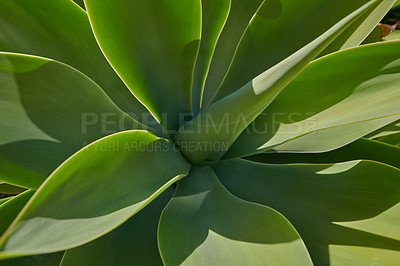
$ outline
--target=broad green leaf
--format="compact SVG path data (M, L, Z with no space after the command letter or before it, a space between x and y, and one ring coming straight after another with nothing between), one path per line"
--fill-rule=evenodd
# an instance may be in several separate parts
M396 0L396 1L393 6L394 7L400 5L400 0Z
M275 163L279 164L296 163L336 163L362 159L380 162L396 167L400 169L400 148L377 141L361 138L341 148L329 152L321 153L261 153L245 158L250 160L265 163Z
M59 252L57 253L45 254L41 255L29 256L24 257L1 260L0 263L3 266L25 266L29 265L34 266L38 265L39 266L54 266L59 265L63 256L64 252Z
M3 194L18 194L26 190L25 188L20 187L16 186L3 182L0 181L0 193Z
M107 96L96 83L80 72L60 62L38 57L8 53L0 53L0 82L1 86L0 95L0 111L2 115L0 121L0 127L5 130L0 130L0 180L8 183L31 188L38 188L47 176L62 162L75 152L91 142L109 134L128 129L144 128L141 124L120 110Z
M238 159L223 162L215 168L216 173L226 187L235 195L245 200L270 206L285 215L298 231L305 243L309 251L315 265L368 265L373 262L379 265L396 265L400 258L400 170L382 164L366 161L353 161L339 164L315 165L273 165L256 163Z
M359 17L374 1L358 9L337 23L323 34L284 60L269 69L249 82L240 89L213 104L197 116L191 121L180 128L175 138L181 147L185 145L191 146L191 143L205 143L213 147L217 144L225 148L219 150L202 148L194 150L192 149L184 151L186 158L193 162L200 164L207 164L212 163L221 158L228 148L236 139L240 134L273 100L288 83L306 67L308 63L324 49L333 40L353 21Z
M363 0L356 0L352 1L342 0L331 1L315 0L300 1L294 0L266 0L251 19L250 23L239 42L233 43L229 46L237 47L236 50L230 51L223 47L225 56L223 59L228 62L229 70L227 67L210 72L206 85L203 103L203 108L207 107L210 103L215 102L244 86L252 79L282 61L314 40L318 38L344 18L362 8L360 16L346 22L345 28L352 28L339 33L329 40L328 44L338 38L333 45L332 50L358 45L368 34L390 8L394 0L377 0L373 1ZM214 55L219 59L217 50ZM215 65L224 64L217 61ZM363 8L366 3L368 8ZM242 2L247 4L247 0ZM363 26L359 27L362 22ZM214 69L212 64L211 69Z
M190 88L196 56L198 51L201 27L201 5L200 0L138 0L134 1L116 0L112 1L100 0L85 0L86 8L95 34L100 46L108 60L133 93L154 115L158 121L162 123L165 128L174 130L178 128L179 118L180 113L191 113L191 101Z
M60 166L49 177L14 222L7 232L0 240L0 257L4 258L25 255L49 253L72 248L89 242L112 230L121 224L144 207L168 187L187 173L190 167L180 153L175 149L174 144L158 137L146 131L125 131L108 136L93 143L79 151Z
M389 42L368 45L350 49L324 57L313 62L285 88L268 108L246 129L227 153L226 158L252 154L271 149L281 152L323 152L335 149L345 145L400 118L400 91L397 86L400 81L400 42Z
M0 206L0 236L4 233L18 214L34 193L33 189L27 191L22 193L14 197L6 202Z
M210 167L201 168L193 168L187 177L178 183L177 189L173 198L162 213L159 226L159 245L162 258L166 265L295 265L312 265L311 261L303 242L294 228L280 213L268 207L244 201L234 196L224 188Z
M143 118L144 123L147 117L150 123L150 115L142 105L138 102L111 68L98 46L92 32L87 15L80 7L70 0L1 0L0 5L0 51L30 54L53 59L66 63L84 73L98 84L120 108L136 117L142 118L141 113L149 114Z
M228 15L231 12L232 4L232 0L201 0L202 13L202 21L201 38L199 50L196 61L195 71L194 72L192 86L192 110L193 116L197 115L200 111L201 101L203 95L205 82L206 77L209 71L212 56L214 52L217 42L220 37L222 29L226 26ZM233 1L236 5L238 1Z
M170 187L142 210L119 227L111 232L85 245L69 250L67 250L60 266L113 265L163 265L159 254L157 240L157 229L160 216L163 209L171 198L174 190Z

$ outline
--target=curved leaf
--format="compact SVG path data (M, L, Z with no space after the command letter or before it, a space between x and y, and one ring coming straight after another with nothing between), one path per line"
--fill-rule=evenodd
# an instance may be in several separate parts
M296 163L336 163L362 159L380 162L396 167L400 169L400 148L382 143L378 141L375 141L362 138L351 143L339 149L323 153L262 153L247 157L245 158L253 161L265 163L275 163L279 164Z
M238 159L224 162L215 168L216 173L226 187L234 194L242 199L267 205L279 211L288 218L299 232L307 247L315 265L360 265L376 262L380 265L395 265L400 259L400 228L398 223L400 219L400 173L398 169L377 163L365 161L355 161L331 165L275 165L261 164Z
M5 130L0 130L0 180L24 187L37 188L54 169L72 154L91 142L112 133L127 129L145 128L141 124L120 110L95 83L86 76L74 69L59 62L43 58L18 54L0 53L0 82L2 86L0 93L0 111L3 115L0 120L0 127Z
M170 188L165 191L142 210L119 227L111 232L85 245L66 251L60 266L112 265L163 265L159 254L157 242L157 229L160 216L163 209L171 198L174 190Z
M218 144L224 148L218 150L210 149L193 149L184 151L186 158L195 163L200 164L211 164L218 161L241 133L274 99L288 83L298 75L307 65L316 56L333 40L353 21L359 17L374 2L373 0L341 20L323 34L296 52L252 80L238 90L213 104L189 122L180 128L175 138L181 147L184 145L191 146L192 143L206 143L213 147Z
M227 153L226 158L255 154L269 149L273 149L280 152L325 152L345 145L359 138L400 118L400 91L397 84L400 80L400 42L388 42L368 45L350 49L324 57L313 62L285 88L268 108L246 129ZM363 65L362 72L359 65Z
M145 108L138 102L111 68L98 46L91 30L89 21L85 12L71 0L54 0L50 1L44 0L1 0L0 5L0 51L30 54L53 59L68 64L84 73L102 87L107 94L120 108L136 117L142 118L142 113L144 118L149 120L150 115Z
M218 180L213 171L207 167L193 168L187 177L178 183L177 189L173 198L162 213L159 226L159 243L161 255L166 265L287 265L293 264L306 265L312 265L306 249L302 241L293 227L282 215L270 208L241 200L235 197L226 190Z
M193 77L192 88L192 110L193 116L197 115L200 111L201 104L204 90L205 80L210 68L211 59L214 53L217 42L221 35L222 28L226 26L228 15L232 10L232 0L201 0L202 10L202 25L200 45ZM233 1L233 3L237 3L237 1ZM250 3L246 3L248 7ZM250 2L249 0L245 2Z
M375 5L371 6L363 15L354 22L334 41L319 55L325 55L340 50L357 46L363 42L367 38L371 32L373 32L376 26L382 19L392 6L395 0L383 0L381 1L376 1Z
M179 113L191 113L191 101L190 90L195 60L198 51L201 26L201 7L200 0L160 0L156 1L142 0L131 1L119 0L110 1L100 0L85 0L86 7L95 35L104 53L117 72L135 95L167 129L178 129ZM164 114L169 116L164 118Z
M159 138L146 131L126 131L108 136L91 144L78 152L55 170L40 188L32 199L17 218L7 232L0 240L0 257L6 258L16 256L55 252L75 247L91 241L112 230L143 208L170 185L186 174L190 166L170 142Z
M33 189L22 193L5 202L5 203L0 206L0 217L2 217L0 220L0 236L4 233L18 214L34 193Z
M215 50L216 61L211 66L211 70L206 84L203 108L246 85L249 81L288 57L322 35L345 17L355 12L366 4L369 6L356 19L347 21L345 27L352 29L340 33L330 40L328 44L338 38L333 47L337 49L343 48L347 45L358 45L368 34L390 8L394 0L379 0L375 1L361 0L348 1L344 0L329 1L317 0L298 1L294 0L265 0L251 19L240 40L224 46L216 46L223 51ZM378 13L378 17L370 18L373 13ZM220 60L219 53L223 53L224 57ZM360 39L353 35L361 35L365 33ZM357 29L362 22L362 29ZM365 21L367 16L371 21ZM250 6L255 1L250 1ZM247 4L248 0L242 2ZM226 31L231 30L227 27ZM225 65L222 69L221 65Z

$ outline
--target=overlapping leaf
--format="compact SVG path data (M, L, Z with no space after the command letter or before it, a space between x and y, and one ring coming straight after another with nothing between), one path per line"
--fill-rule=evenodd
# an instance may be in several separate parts
M93 35L87 15L84 11L71 0L54 0L50 1L44 0L1 0L0 5L0 51L29 54L46 57L66 63L84 73L102 87L112 100L127 113L131 113L141 119L143 113L144 122L152 123L150 114L146 110L129 91L110 66L99 48Z
M325 165L273 165L256 163L238 159L224 162L214 168L216 173L223 183L232 193L241 198L249 201L267 205L281 212L294 226L298 230L308 249L315 265L354 265L367 264L375 261L382 265L394 265L400 260L400 228L398 224L400 217L400 170L383 164L364 161L353 161L345 163Z
M217 143L225 148L217 150L213 149L193 149L185 152L186 157L193 162L200 164L209 164L218 161L229 147L246 127L267 107L287 84L316 56L353 22L369 8L376 1L371 1L361 7L338 22L323 34L293 54L283 60L249 82L238 90L213 104L208 108L182 127L175 137L179 145L185 145L193 143L209 143L213 146Z
M354 48L322 58L313 62L283 90L270 106L245 130L228 152L227 157L241 156L255 153L270 149L282 152L324 152L343 146L359 138L400 118L400 91L397 84L400 80L400 57L399 42L388 42Z
M18 54L0 53L0 81L2 88L0 92L0 110L2 114L0 122L0 127L7 130L0 130L0 180L25 187L32 188L37 188L54 169L72 154L91 142L109 134L128 129L144 128L141 124L120 110L95 83L86 76L74 69L56 61L42 58Z
M200 111L206 77L210 69L211 58L214 54L216 44L222 32L223 27L228 27L227 22L228 15L232 12L236 12L232 8L237 8L231 4L236 4L238 1L224 0L201 0L202 10L202 21L201 40L192 82L192 112L195 117ZM251 2L258 2L256 1L247 1L246 6L247 7L251 6ZM243 12L243 8L239 10ZM242 19L241 17L237 19Z
M344 0L332 1L310 0L306 1L286 0L267 0L265 1L232 1L232 10L235 6L243 12L235 19L233 11L231 15L236 24L242 22L245 27L231 27L227 26L222 33L214 55L215 59L212 63L205 89L203 103L203 108L242 87L250 80L282 61L326 32L338 22L348 15L367 4L369 5L359 17L346 23L347 28L335 38L337 38L324 53L358 45L375 26L393 4L394 0L384 0L372 1L364 0L348 1ZM240 39L233 37L239 35Z
M190 89L195 61L199 45L201 26L201 5L200 0L187 1L183 0L160 0L156 1L142 0L131 1L117 0L111 2L103 0L85 0L86 8L95 34L101 48L112 65L130 89L136 96L154 114L158 121L162 122L164 127L170 129L177 129L179 122L179 113L191 113L191 100Z
M228 192L218 180L213 171L209 167L193 168L188 176L179 182L174 197L163 212L161 218L159 228L159 241L160 251L165 265L285 265L297 264L304 265L312 265L311 261L302 241L293 227L282 215L270 208L238 199Z
M0 215L2 218L0 221L0 236L4 233L18 214L34 193L34 191L33 190L29 190L16 196L4 203L4 204L0 205Z
M96 240L85 245L69 250L67 250L62 261L61 266L111 265L163 265L159 254L157 240L157 229L160 216L163 209L171 198L173 194L173 189L169 188L137 214L131 218L118 228Z
M108 136L91 144L74 155L61 165L43 184L29 203L20 214L6 233L0 240L0 257L4 258L16 256L56 252L81 245L97 238L118 226L149 203L170 185L186 174L189 170L189 166L180 153L175 150L173 144L146 131L126 131Z
M392 145L388 145L379 141L375 141L362 138L341 148L329 152L321 153L262 153L247 157L247 159L258 162L283 164L288 163L336 163L362 159L380 162L396 167L400 169L400 148Z

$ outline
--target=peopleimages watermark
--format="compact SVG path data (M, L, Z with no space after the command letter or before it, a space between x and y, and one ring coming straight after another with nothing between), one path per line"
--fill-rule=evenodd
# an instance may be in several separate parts
M94 134L98 135L99 133L104 136L123 131L134 129L140 129L160 132L164 137L173 139L175 134L181 129L180 134L231 134L237 136L240 134L249 134L264 135L266 140L278 136L287 135L289 138L306 133L312 134L318 127L318 115L314 112L310 112L302 113L298 112L282 113L262 113L253 121L249 121L244 114L234 114L226 113L215 116L208 114L202 116L202 120L197 119L197 123L202 126L191 126L193 116L189 113L180 113L175 118L168 114L162 114L160 125L150 114L145 113L139 117L135 114L115 113L82 113L81 118L81 132L83 136L90 136ZM123 144L108 142L107 144L101 143L94 143L88 148L100 151L143 151L155 150L164 151L176 147L165 142L157 141L151 144L136 142ZM179 143L179 149L182 151L215 151L213 152L226 151L229 147L229 142L211 142L193 142ZM108 145L104 148L100 145Z
M244 114L232 115L230 113L218 114L218 119L210 114L206 114L200 123L207 126L207 130L201 132L206 133L218 134L221 133L228 134L240 129L244 125L248 125L244 131L249 133L262 134L300 134L317 129L317 116L315 112L300 113L298 112L293 112L289 113L261 113L255 121L248 121ZM140 121L140 124L145 125L141 128L144 129L148 126L156 129L160 127L157 121L148 113L144 113L140 118L135 114L99 113L82 113L81 120L82 134L88 134L92 131L99 132L103 134L110 134L135 128L137 128L136 121ZM167 114L163 114L161 120L161 125L165 133L171 136L175 135L178 129L191 122L191 113L180 113L177 120L178 124L172 130L168 125L175 124L167 120L171 119ZM290 128L286 127L291 132L286 132L280 128L284 125L290 125ZM199 133L192 130L187 133Z

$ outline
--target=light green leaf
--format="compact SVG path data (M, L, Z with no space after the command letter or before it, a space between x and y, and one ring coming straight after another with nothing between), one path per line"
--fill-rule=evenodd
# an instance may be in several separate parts
M89 242L114 229L144 207L168 187L187 173L190 167L180 153L176 151L173 143L161 139L146 131L127 131L108 136L91 144L74 155L61 165L45 182L14 222L8 231L0 240L0 257L6 258L15 256L48 253L69 249Z
M341 148L329 152L321 153L261 153L245 158L250 160L265 163L275 163L279 164L296 163L336 163L362 159L380 162L396 167L400 169L400 148L377 141L361 138Z
M302 241L294 228L281 214L270 208L238 199L227 191L218 180L213 171L207 167L193 168L188 176L178 183L177 189L173 198L162 213L159 226L159 243L161 255L166 265L293 265L312 265L311 261Z
M157 229L160 216L163 209L171 198L174 192L173 188L169 188L142 210L119 227L111 232L85 245L69 250L67 250L60 266L113 265L163 265L159 254L157 240Z
M209 164L214 162L221 158L228 148L236 139L240 134L274 99L287 84L316 56L333 40L353 21L359 17L366 9L376 1L372 1L358 9L337 23L323 34L284 60L272 67L262 74L253 79L240 89L213 104L197 116L191 121L180 128L175 138L180 146L189 145L192 143L209 143L214 147L216 143L225 148L217 150L211 149L189 150L185 151L185 156L191 161L198 164Z
M270 149L282 152L326 152L345 145L400 118L400 91L397 86L400 81L400 42L387 42L368 45L350 49L324 57L313 62L285 88L268 108L246 129L227 153L226 158L229 158L257 153Z
M299 1L295 0L264 0L262 5L254 16L245 30L241 39L228 45L216 47L224 51L215 50L216 59L211 66L211 70L206 84L203 103L203 109L210 104L219 100L242 87L250 80L271 68L322 35L344 18L367 4L367 8L363 9L359 17L347 21L343 30L334 37L330 39L328 44L338 38L334 43L331 50L357 45L362 41L390 8L394 0L378 0L374 1L362 0L349 1L345 0L328 1L318 0ZM220 52L224 54L223 58L219 57ZM245 5L249 1L242 1ZM250 1L250 5L256 1ZM248 18L243 16L243 20Z
M34 193L33 189L27 191L22 193L18 195L7 201L0 206L0 236L4 233L18 214Z
M102 88L116 104L126 112L142 117L143 113L147 114L142 121L149 120L151 116L143 106L138 102L111 68L98 46L91 30L90 24L86 12L70 0L1 0L0 5L0 51L30 54L53 59L66 63L84 73L102 87Z
M0 193L3 194L18 194L26 190L25 188L20 187L16 186L3 182L0 181Z
M0 53L0 82L2 86L0 93L0 111L3 115L0 121L0 127L4 129L0 131L0 180L23 187L38 188L47 176L62 162L75 152L91 142L109 134L128 129L144 128L141 124L120 110L95 83L86 76L74 69L59 62L37 57L18 54Z
M193 77L192 88L192 110L193 116L197 115L200 112L201 102L203 96L205 81L207 75L209 71L211 61L217 42L220 37L222 29L227 26L227 19L232 7L232 2L231 0L201 0L202 10L202 23L201 38L199 50L197 57L195 69ZM247 0L247 2L251 2L252 1ZM232 1L236 4L238 2Z
M100 46L108 60L136 97L153 113L157 120L162 122L165 129L178 129L179 113L191 113L191 99L190 90L195 60L198 51L201 27L201 5L200 0L160 0L156 1L142 0L133 1L117 0L112 1L100 0L85 0L86 8L95 34ZM168 114L168 117L163 117L163 114Z
M379 265L396 265L400 258L400 170L382 164L366 161L358 161L329 165L274 165L262 164L238 159L223 162L215 168L216 173L226 187L235 195L245 200L270 206L285 215L299 232L307 247L315 265L366 265L373 262Z

